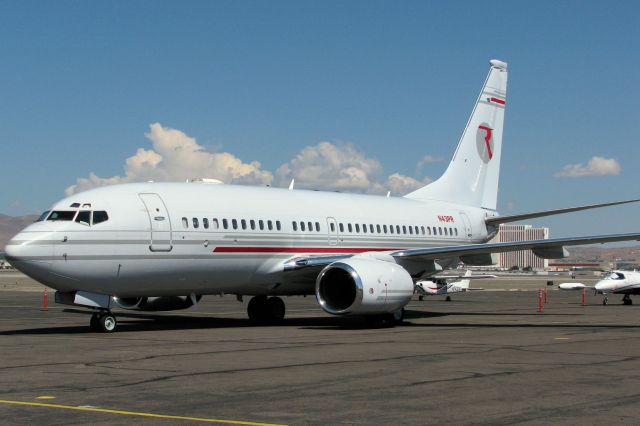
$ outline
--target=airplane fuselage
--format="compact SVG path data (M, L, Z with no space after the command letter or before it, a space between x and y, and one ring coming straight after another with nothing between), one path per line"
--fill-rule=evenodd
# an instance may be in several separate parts
M284 262L297 256L343 254L455 245L486 241L488 236L484 218L495 213L483 209L435 201L427 203L404 198L314 191L199 183L141 183L98 188L63 199L52 207L51 212L73 212L57 215L67 220L52 220L52 215L31 225L13 238L7 247L8 255L20 258L17 267L41 282L62 291L84 290L124 297L222 293L250 295L314 294L314 278L289 280L283 268ZM106 212L107 220L96 224L83 221L88 212Z

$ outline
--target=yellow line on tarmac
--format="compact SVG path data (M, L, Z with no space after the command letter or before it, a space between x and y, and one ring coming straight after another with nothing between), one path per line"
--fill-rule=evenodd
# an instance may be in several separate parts
M55 404L6 400L0 400L0 404L53 408L79 411L105 413L132 416L179 420L198 422L229 424L256 426L286 426L284 425L245 421L216 419L193 417L169 415L149 413L118 410L81 406L71 406Z

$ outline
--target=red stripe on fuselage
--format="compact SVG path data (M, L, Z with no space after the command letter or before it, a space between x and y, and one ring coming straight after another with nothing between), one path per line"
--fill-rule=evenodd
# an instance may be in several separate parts
M403 250L396 248L362 248L340 247L241 247L233 246L231 247L217 247L213 249L213 252L218 253L359 253L371 251L390 251Z
M489 99L491 100L489 101L494 102L503 105L507 104L506 103L506 101L498 98L493 97Z

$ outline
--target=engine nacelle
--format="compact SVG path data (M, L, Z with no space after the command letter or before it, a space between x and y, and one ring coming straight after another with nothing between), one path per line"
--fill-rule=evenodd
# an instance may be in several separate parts
M202 295L192 296L171 296L151 297L129 298L123 298L113 297L113 302L118 306L124 309L146 311L166 311L186 309L196 304L201 299Z
M497 254L493 253L482 253L476 254L464 255L460 256L460 260L465 264L471 266L489 266L494 265L498 263L498 258Z
M568 257L570 254L566 248L562 246L555 246L551 247L535 248L531 250L535 255L543 259L560 259Z
M320 305L325 312L335 315L354 315L392 313L402 308L408 304L413 294L414 286L412 278L406 270L392 261L353 257L342 261L334 262L324 268L318 276L316 282L316 296Z

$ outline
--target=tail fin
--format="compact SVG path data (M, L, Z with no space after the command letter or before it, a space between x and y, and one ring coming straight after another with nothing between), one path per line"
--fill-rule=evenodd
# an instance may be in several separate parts
M496 210L502 141L507 82L507 64L497 60L490 60L491 68L447 170L438 180L405 196L409 198L419 200L439 200Z
M456 283L455 284L459 287L464 290L468 290L471 280L467 278L461 280ZM466 277L470 277L472 275L472 271L471 270L467 270L464 276Z

